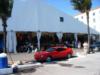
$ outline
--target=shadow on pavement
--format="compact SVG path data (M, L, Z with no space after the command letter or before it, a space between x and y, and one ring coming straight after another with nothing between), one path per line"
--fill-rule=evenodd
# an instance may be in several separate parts
M73 64L63 63L59 63L60 66L64 67L68 67L79 68L86 68L83 66L74 66Z
M74 68L86 68L83 66L74 66Z
M67 67L72 67L73 65L73 64L61 63L59 63L60 66Z
M35 68L31 68L29 69L25 69L17 72L20 73L31 73L36 71L36 69Z
M60 61L68 61L68 59L64 58L63 59L62 58L61 59L53 59L54 60L48 61L48 62L47 61L44 61L44 62L39 62L43 64L58 64L58 62L60 62ZM76 58L77 56L72 56L71 58ZM70 58L69 58L70 59Z
M19 72L12 75L21 75L29 73L32 73L36 71L36 69L34 68L29 68L31 69L26 69L19 71L17 71Z

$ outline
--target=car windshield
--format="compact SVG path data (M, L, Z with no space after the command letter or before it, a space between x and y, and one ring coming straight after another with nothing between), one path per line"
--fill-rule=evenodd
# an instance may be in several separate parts
M50 52L54 51L56 49L52 48L48 48L47 51Z

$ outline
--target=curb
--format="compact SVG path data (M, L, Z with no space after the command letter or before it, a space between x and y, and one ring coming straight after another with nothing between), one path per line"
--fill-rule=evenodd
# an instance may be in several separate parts
M0 69L0 75L3 75L16 73L19 71L21 71L27 69L33 68L42 67L42 64L41 63L37 63L35 64L28 64L22 65L18 65L12 68L6 68Z
M11 74L13 73L13 68L2 68L4 69L0 69L0 75Z
M37 63L35 64L31 64L19 65L17 67L19 72L20 71L26 69L34 68L41 67L42 67L42 64L41 63Z

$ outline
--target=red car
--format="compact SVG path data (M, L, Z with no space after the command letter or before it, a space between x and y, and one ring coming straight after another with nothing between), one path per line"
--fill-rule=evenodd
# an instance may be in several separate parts
M72 48L62 47L52 47L50 48L46 49L48 50L42 51L35 52L34 57L36 61L51 61L52 59L65 58L69 58L73 55L73 51Z

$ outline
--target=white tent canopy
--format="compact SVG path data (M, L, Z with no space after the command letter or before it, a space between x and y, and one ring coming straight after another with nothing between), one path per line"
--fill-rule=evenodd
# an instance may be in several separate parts
M13 9L12 16L8 21L8 31L12 31L10 30L17 31L33 31L38 32L36 31L49 32L64 32L79 33L87 33L87 26L81 22L80 23L77 19L76 21L72 16L70 16L63 12L49 5L48 3L44 2L46 0L14 0L14 5ZM91 33L95 33L93 34L99 33L95 31L96 30L91 29ZM60 17L63 17L64 18L64 22L60 22Z

